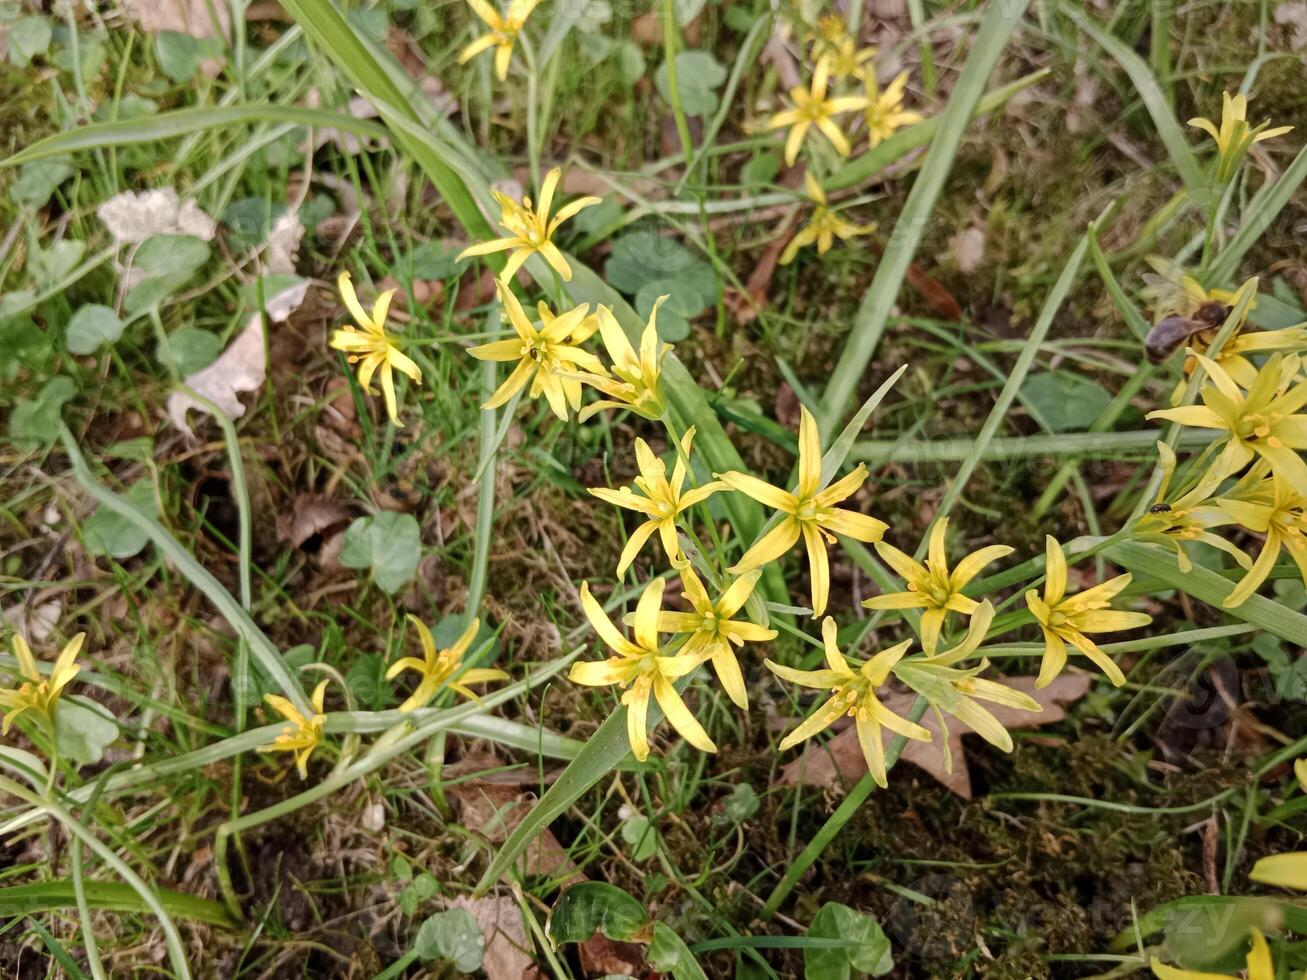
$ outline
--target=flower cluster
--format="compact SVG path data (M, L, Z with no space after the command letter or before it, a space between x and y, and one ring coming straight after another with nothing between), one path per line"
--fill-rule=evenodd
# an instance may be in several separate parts
M816 243L820 257L826 254L837 237L842 240L873 233L876 225L848 222L832 209L817 173L830 155L809 140L815 129L840 158L849 157L860 134L859 119L865 128L867 149L872 149L900 129L922 121L922 115L904 108L908 72L901 72L883 90L878 83L874 47L860 47L840 16L831 14L821 17L815 30L810 32L812 71L808 84L793 87L788 94L788 107L772 115L765 123L766 130L788 129L783 153L787 166L795 166L801 151L808 148L805 188L814 210L808 224L798 231L782 253L781 264L791 263L802 248Z

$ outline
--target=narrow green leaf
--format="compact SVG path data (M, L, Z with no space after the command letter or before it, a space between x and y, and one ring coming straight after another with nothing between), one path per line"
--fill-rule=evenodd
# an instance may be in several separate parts
M1200 566L1194 566L1187 572L1180 569L1172 552L1137 541L1125 541L1109 546L1104 552L1108 559L1133 573L1156 579L1168 586L1176 588L1218 610L1256 626L1300 646L1307 646L1307 615L1292 610L1278 602L1255 594L1237 607L1223 609L1222 602L1233 590L1235 584L1220 574Z
M1289 166L1277 180L1262 187L1249 202L1241 216L1240 227L1211 265L1210 274L1213 283L1231 282L1235 277L1242 259L1268 229L1307 177L1307 147L1303 148Z
M248 105L179 110L145 118L90 124L41 139L0 162L0 167L14 167L28 162L81 151L148 143L208 130L250 123L288 123L320 128L336 128L379 139L387 134L385 128L374 122L331 111L290 106Z
M862 300L843 351L824 394L818 415L821 432L828 434L847 411L879 341L917 247L927 226L968 124L983 93L983 89L1003 49L1027 9L1028 0L1009 0L988 5L982 17L981 25L947 107L942 114L928 152L881 259L872 282Z
M1171 161L1195 202L1200 208L1205 206L1214 190L1191 148L1165 94L1144 60L1127 46L1103 29L1081 10L1069 4L1063 4L1061 9L1110 56L1116 61L1127 74L1149 113Z
M1142 341L1146 338L1151 329L1151 325L1127 295L1112 271L1106 257L1101 248L1097 235L1097 224L1091 225L1087 233L1091 258L1116 308L1137 338Z
M76 907L74 884L70 878L50 881L12 886L0 889L0 916L7 917ZM163 907L178 918L188 919L231 930L238 927L220 903L178 891L156 888L156 893ZM149 914L149 909L131 886L121 882L87 880L84 885L89 906L103 911Z

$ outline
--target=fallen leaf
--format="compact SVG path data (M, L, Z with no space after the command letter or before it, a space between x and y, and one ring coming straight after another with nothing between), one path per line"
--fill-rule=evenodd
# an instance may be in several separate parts
M1297 51L1307 48L1307 2L1303 0L1293 0L1278 5L1275 11L1274 18L1277 24L1285 25L1293 28L1289 41L1292 51Z
M520 787L498 784L483 780L466 780L447 788L446 792L458 805L461 823L464 827L481 834L492 844L501 843L523 819L535 801L535 794L521 791ZM535 839L520 862L520 871L525 874L545 876L569 882L585 878L547 827Z
M868 771L854 728L849 726L821 746L783 767L779 781L780 785L803 785L827 788L838 785L841 780L857 781ZM921 768L963 799L972 799L972 790L962 735L971 731L959 721L950 719L947 747L952 759L952 772L947 771L944 745L934 712L928 711L919 723L933 734L933 741L908 740L900 758ZM1035 689L1033 677L1006 678L1003 682L1013 689L1031 695L1043 706L1043 712L1031 712L996 704L984 705L1008 729L1039 727L1063 720L1067 716L1063 706L1084 696L1094 679L1087 673L1063 673L1044 689ZM912 692L894 691L880 698L889 710L902 716L908 713L916 698ZM893 735L887 730L883 732L886 745Z
M185 385L211 401L230 420L244 415L245 407L238 398L239 393L257 390L265 380L267 367L262 314L255 314L236 338L214 362L184 379ZM192 408L207 412L205 407L184 392L178 390L169 396L167 408L171 422L188 436L194 436L187 422L187 413ZM275 319L273 311L287 315L301 303L310 283L304 281L273 297L266 303L270 322L283 322L287 316Z
M481 967L489 980L534 980L543 976L535 966L521 911L515 899L508 895L471 899L466 896L458 896L450 905L454 908L463 908L475 918L485 940L484 956Z
M208 0L120 0L120 7L147 33L158 34L169 30L199 38L230 36L230 10L228 4L222 2L212 3Z
M315 535L327 536L326 532L333 527L341 528L350 521L352 515L350 510L340 503L317 494L298 494L293 503L289 514L279 513L276 522L278 539L289 543L297 549Z
M297 211L290 210L283 213L275 222L269 232L264 253L264 271L269 274L291 275L295 274L298 251L305 232Z
M156 235L189 235L207 242L212 240L216 232L216 223L192 200L180 201L175 189L166 188L142 192L123 192L104 202L97 209L97 214L117 243L139 244Z
M608 939L601 932L597 932L578 946L582 971L587 976L640 976L646 964L644 947L634 943Z
M62 604L57 598L37 605L18 604L3 611L3 618L15 633L34 645L42 644L49 638L58 622L62 611Z

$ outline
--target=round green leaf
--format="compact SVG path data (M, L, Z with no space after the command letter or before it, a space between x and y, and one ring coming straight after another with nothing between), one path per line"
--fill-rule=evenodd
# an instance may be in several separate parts
M142 278L127 295L124 302L125 312L134 313L148 309L180 290L209 258L209 246L197 237L185 235L155 235L143 242L135 254L132 267Z
M82 355L91 354L104 344L112 344L118 340L124 330L124 323L110 307L100 304L88 304L81 307L68 323L67 330L67 346L70 353Z
M222 350L222 339L212 332L193 327L182 327L168 336L166 350L161 343L157 352L160 361L165 362L171 358L180 376L188 376L206 367L218 358Z
M103 757L104 750L118 738L119 728L111 713L105 707L90 699L78 696L63 696L55 712L56 744L61 755L81 765L97 765Z
M818 911L806 933L808 937L844 940L850 944L843 948L804 948L805 980L849 980L854 971L879 977L893 969L890 942L875 919L840 903L828 902Z
M42 387L36 398L21 401L14 407L9 420L9 436L14 446L23 450L33 450L53 442L58 435L63 405L76 394L76 384L68 377L60 375L53 378Z
M607 938L618 941L628 940L649 921L643 905L623 890L603 882L583 882L566 890L558 900L549 919L549 935L557 943L586 941L600 930Z
M345 532L339 560L346 568L371 569L374 582L386 592L393 594L410 582L416 573L421 547L419 526L413 515L388 512L357 518Z
M457 908L434 914L427 918L419 929L414 947L419 957L425 960L441 959L451 961L458 971L470 973L480 968L484 955L484 938L475 918L466 909Z
M715 90L723 84L727 77L727 70L709 53L700 49L680 52L676 57L677 79L682 111L688 116L702 116L711 114L716 110L719 101ZM671 95L668 67L665 61L655 72L655 84L662 97L670 103Z
M147 533L118 514L100 506L83 524L83 541L89 553L121 560L136 556L150 540ZM152 484L144 479L128 488L125 497L138 508L151 514L157 514L156 500Z

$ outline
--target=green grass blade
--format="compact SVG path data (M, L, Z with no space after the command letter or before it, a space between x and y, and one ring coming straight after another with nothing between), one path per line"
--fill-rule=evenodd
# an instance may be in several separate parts
M1206 207L1213 189L1186 138L1180 124L1163 90L1143 59L1118 39L1104 30L1082 11L1065 3L1061 9L1112 58L1116 61L1127 74L1149 113L1171 161L1195 202L1201 207Z
M1234 582L1215 572L1197 565L1187 572L1180 569L1172 552L1137 541L1123 541L1110 546L1105 551L1106 558L1137 575L1145 575L1184 592L1216 609L1276 635L1297 645L1307 645L1307 615L1292 610L1278 602L1255 594L1238 606L1224 610L1220 603L1233 591Z
M829 192L857 185L912 151L931 142L940 124L941 116L931 116L918 123L900 130L874 147L845 163L824 181L823 187ZM1046 78L1050 74L1050 69L1042 69L987 93L976 105L970 118L974 119L1001 107L1016 94Z
M1 161L0 167L12 167L33 161L88 150L149 143L203 131L251 123L289 123L309 127L342 129L375 139L386 136L385 128L374 122L331 111L289 106L263 105L236 106L178 110L147 118L92 124L44 138Z
M984 462L1001 462L1040 456L1136 456L1144 454L1153 459L1158 434L1154 429L1122 432L1092 432L1006 437L994 437L979 456ZM906 465L958 462L967 458L973 450L974 440L970 438L912 441L887 439L858 441L854 446L849 458L873 464L893 461ZM1216 434L1187 428L1182 432L1176 448L1197 449L1210 443Z
M1307 147L1303 148L1290 165L1276 181L1259 189L1250 201L1241 216L1240 227L1211 265L1210 276L1213 283L1231 282L1235 277L1242 259L1268 229L1307 177Z
M14 916L72 908L76 906L73 882L69 878L0 888L0 916ZM156 893L161 904L176 918L201 922L228 930L238 928L220 903L178 891L157 889ZM88 904L95 909L114 912L149 914L149 909L134 889L125 883L87 880L85 886Z
M1106 256L1102 250L1097 235L1098 222L1092 225L1087 233L1091 258L1117 310L1125 320L1134 335L1141 341L1146 338L1151 329L1151 325L1127 295L1112 271Z
M201 590L248 645L251 653L280 690L304 713L312 714L313 710L299 682L286 665L280 653L240 604L212 574L206 569L152 516L140 510L129 501L100 483L90 471L71 432L61 425L60 438L78 483L99 505L116 514L145 533L180 573Z
M940 119L931 145L869 287L859 307L843 351L823 397L818 418L822 433L830 433L847 411L879 341L917 247L927 226L964 134L998 58L1026 10L1028 0L989 4L984 14L971 51L948 104Z
M438 141L431 139L416 139L407 129L395 124L398 119L421 127L423 121L388 74L342 14L329 0L287 0L283 5L310 38L324 50L351 81L375 106L390 126L395 143L419 165L469 234L478 237L490 237L490 229L458 171L441 154Z

